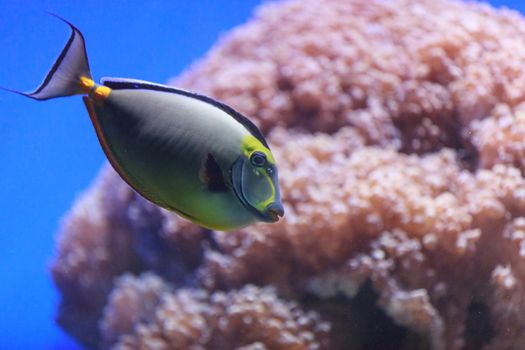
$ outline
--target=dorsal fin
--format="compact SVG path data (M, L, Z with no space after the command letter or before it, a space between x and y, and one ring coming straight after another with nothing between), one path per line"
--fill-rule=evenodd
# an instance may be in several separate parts
M208 189L213 192L220 192L228 190L228 188L225 182L222 170L214 157L209 152L206 157L201 166L199 173L199 177L202 183L205 184Z
M242 125L256 138L266 147L269 149L269 146L257 126L246 117L231 107L210 97L185 90L165 85L139 80L119 78L102 78L100 83L114 90L125 89L141 89L159 91L179 94L185 96L197 99L210 104L220 109L229 115Z

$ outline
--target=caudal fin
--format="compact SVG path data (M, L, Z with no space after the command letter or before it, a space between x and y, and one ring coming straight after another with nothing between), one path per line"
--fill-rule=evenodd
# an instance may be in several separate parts
M71 34L64 48L41 84L35 91L28 93L7 89L5 89L37 100L45 100L58 97L64 97L87 92L81 89L81 76L92 80L87 57L84 39L82 33L73 25L68 21L56 15L51 14L66 23L71 29Z

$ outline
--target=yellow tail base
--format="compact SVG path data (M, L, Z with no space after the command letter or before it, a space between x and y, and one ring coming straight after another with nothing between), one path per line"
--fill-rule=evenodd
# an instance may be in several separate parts
M111 88L104 86L95 84L95 83L92 79L82 76L79 83L81 92L87 94L96 101L100 102L106 100L109 96L111 92Z

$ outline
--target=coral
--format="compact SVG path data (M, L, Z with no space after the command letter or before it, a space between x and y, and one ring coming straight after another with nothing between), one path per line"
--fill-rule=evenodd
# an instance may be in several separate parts
M278 162L286 215L278 224L259 224L233 232L213 232L198 227L144 200L127 187L110 168L105 168L92 188L81 197L64 221L52 273L62 297L58 318L60 324L87 347L133 349L514 349L525 347L525 148L525 70L525 19L513 11L493 9L487 5L446 0L290 0L261 6L251 21L227 34L207 56L171 83L217 97L253 118L266 135Z
M295 303L280 300L270 287L260 288L253 286L246 286L236 291L208 293L202 290L195 290L183 288L175 289L168 287L159 277L147 275L136 278L126 275L117 281L115 290L111 293L102 323L102 333L110 344L118 340L114 349L154 349L232 349L236 347L259 349L317 349L328 346L329 324L322 321L315 312L305 312Z

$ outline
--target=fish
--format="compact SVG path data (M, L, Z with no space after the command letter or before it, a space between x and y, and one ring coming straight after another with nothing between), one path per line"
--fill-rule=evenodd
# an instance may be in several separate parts
M156 205L171 211L207 229L225 231L235 230L259 222L275 223L285 214L281 199L276 161L264 136L254 123L242 114L226 104L210 97L183 89L141 80L105 77L98 84L93 80L89 65L84 37L80 30L67 20L55 15L70 27L71 33L62 51L43 81L32 93L5 89L39 101L68 96L81 95L101 146L109 162L123 180L139 194Z

